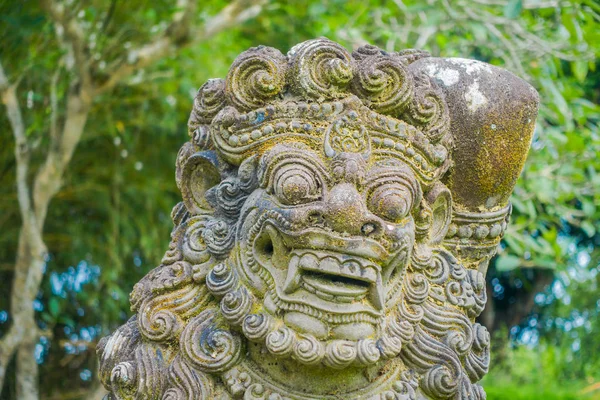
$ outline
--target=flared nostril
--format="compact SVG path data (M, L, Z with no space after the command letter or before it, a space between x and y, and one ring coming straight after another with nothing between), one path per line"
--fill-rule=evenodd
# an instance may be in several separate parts
M325 217L321 211L316 211L316 210L309 213L308 217L308 221L310 225L323 225L325 221Z
M381 232L381 227L379 223L372 221L363 224L361 228L361 233L365 236L369 237L370 236L378 236Z

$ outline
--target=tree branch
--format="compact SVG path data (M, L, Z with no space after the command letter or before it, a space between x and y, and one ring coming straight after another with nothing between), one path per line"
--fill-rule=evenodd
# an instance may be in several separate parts
M78 75L81 80L82 85L90 91L92 84L90 69L89 58L87 54L87 45L84 32L80 25L72 18L67 13L64 4L60 4L52 0L41 0L42 7L50 16L55 24L60 28L58 32L64 34L65 40L69 46L74 58L74 64L78 71Z
M168 54L173 48L179 48L192 43L206 40L227 29L257 16L267 0L236 0L222 9L218 14L206 21L202 29L195 30L192 24L196 6L196 2L192 0L178 0L179 11L175 13L171 22L164 34L153 41L135 49L128 51L125 61L117 65L113 71L109 73L108 79L96 88L95 94L101 94L113 88L121 81L135 72L145 67Z
M33 318L33 306L28 300L37 293L39 285L35 279L42 272L45 255L47 251L38 226L37 218L32 207L29 187L27 182L30 156L30 150L21 111L16 93L16 84L10 84L0 62L0 92L2 101L5 106L15 141L16 174L17 194L22 221L22 225L19 237L19 247L17 253L17 260L14 271L14 281L11 299L11 310L12 324L10 328L0 341L0 388L2 387L7 367L16 349L22 342L28 332L31 336L36 334L37 330ZM31 273L33 269L40 269Z

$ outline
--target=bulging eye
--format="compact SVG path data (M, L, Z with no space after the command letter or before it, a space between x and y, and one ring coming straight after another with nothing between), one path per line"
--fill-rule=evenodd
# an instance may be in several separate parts
M319 199L322 191L322 187L319 181L316 177L313 171L302 165L288 165L280 167L275 174L273 182L273 191L282 204L291 205L301 204Z
M382 185L374 189L369 195L368 204L371 211L385 220L396 223L401 221L410 213L412 206L412 200L413 196L410 190L405 186L395 182Z

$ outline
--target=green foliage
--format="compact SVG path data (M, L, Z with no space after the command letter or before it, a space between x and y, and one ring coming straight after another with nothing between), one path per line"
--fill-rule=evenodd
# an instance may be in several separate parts
M368 41L390 51L419 46L437 56L474 58L505 67L531 82L540 93L542 102L533 147L513 198L513 218L499 257L491 269L490 280L504 277L505 289L528 290L528 272L541 268L556 271L557 283L535 302L534 314L519 332L535 332L544 344L507 350L502 363L494 368L485 382L490 399L569 399L591 380L600 380L600 349L598 305L600 238L600 6L592 0L555 2L518 0L497 1L483 0L382 1L302 0L291 2L272 0L257 18L146 68L108 94L97 99L59 194L51 204L44 236L51 253L36 306L40 325L54 335L41 342L42 385L49 398L78 385L61 379L65 364L71 376L81 376L81 387L91 384L85 370L95 371L93 349L98 338L129 318L128 295L134 283L161 261L171 227L169 211L180 199L174 180L175 157L181 144L187 139L186 122L195 90L209 77L224 76L236 55L250 46L265 44L286 51L297 42L323 35L353 48ZM67 88L66 58L46 15L32 2L0 2L0 57L11 79L20 79L18 91L30 137L34 141L32 176L47 150L52 109L51 90L56 91L60 122ZM85 27L91 47L89 57L99 62L93 76L101 81L108 78L107 67L125 58L128 50L157 38L176 9L176 1L130 2L90 0L72 3L72 9ZM9 294L20 220L15 192L13 142L4 111L0 117L0 292ZM201 1L196 17L198 27L228 3L224 1ZM509 308L514 304L494 286L492 300ZM0 312L8 309L8 296L1 296ZM6 326L0 313L0 335ZM521 334L513 334L515 340L525 341Z
M565 373L564 363L568 363L569 354L554 346L543 343L534 348L523 345L504 349L499 360L495 360L492 369L482 382L487 394L488 400L575 400L598 399L600 393L589 390L590 382L594 381L592 377L587 380L574 380ZM600 378L600 374L596 373L596 379Z

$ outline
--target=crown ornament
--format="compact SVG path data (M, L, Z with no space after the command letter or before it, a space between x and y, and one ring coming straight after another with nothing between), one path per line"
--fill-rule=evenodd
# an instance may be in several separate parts
M369 152L396 157L410 164L425 182L432 182L441 177L450 166L449 151L451 145L449 113L442 92L431 78L409 67L416 58L396 53L391 54L372 46L363 46L350 55L341 45L324 38L302 43L292 48L286 57L277 50L263 46L250 49L240 55L234 62L225 80L211 80L198 91L189 123L189 130L199 147L215 147L227 161L238 165L249 155L280 142L299 141L321 145L325 139L335 147L359 138L343 137L346 133L358 134L363 144L353 150L359 152L369 148Z

